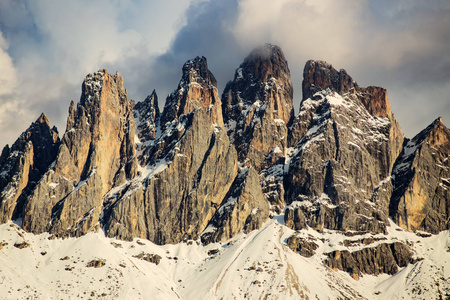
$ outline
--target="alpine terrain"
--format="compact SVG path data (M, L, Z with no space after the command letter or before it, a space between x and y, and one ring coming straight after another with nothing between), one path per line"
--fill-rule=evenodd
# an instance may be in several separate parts
M439 117L412 139L405 137L391 109L386 90L379 86L360 87L345 70L337 70L327 62L309 60L304 67L301 100L298 114L294 114L293 89L289 66L279 46L267 44L252 51L237 69L220 97L215 76L209 71L206 57L197 57L183 64L181 81L161 107L155 90L144 101L136 103L128 98L122 76L102 69L85 77L79 102L70 104L65 132L61 136L43 113L11 146L4 146L0 160L0 299L450 299L450 131Z

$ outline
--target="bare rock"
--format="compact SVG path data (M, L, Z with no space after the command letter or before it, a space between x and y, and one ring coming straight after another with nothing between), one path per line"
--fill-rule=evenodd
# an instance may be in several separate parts
M137 124L138 136L140 140L147 141L156 139L156 134L157 128L159 124L160 118L160 113L158 103L158 98L155 90L142 102L137 102L133 110L134 118Z
M284 153L286 145L287 133L287 126L293 119L294 114L292 100L293 92L289 68L283 53L278 46L267 44L252 51L236 71L234 80L228 83L222 95L224 120L230 137L238 152L239 160L247 166L252 165L258 172L263 170L267 155L277 148ZM268 161L267 168L275 162Z
M79 235L91 231L98 222L102 207L102 196L113 187L122 184L126 178L134 178L137 169L129 166L136 164L134 139L135 127L131 110L132 108L123 85L123 80L120 74L110 75L105 69L87 76L82 86L82 95L76 109L73 101L69 109L66 132L63 137L57 153L56 160L52 167L42 178L26 200L23 222L24 229L37 233L48 231L57 235ZM124 172L124 176L119 175Z
M269 213L269 204L262 193L258 178L256 171L252 168L247 167L242 170L236 178L224 200L208 226L201 236L203 245L213 242L224 242L242 231L246 233L259 228L268 219Z
M449 219L450 215L450 130L443 124L442 119L438 118L431 124L412 139L406 141L402 152L395 165L393 172L394 191L392 195L390 206L390 214L399 226L410 231L420 230L430 232L435 234L450 227Z
M162 132L168 127L171 122L175 121L178 123L180 117L186 115L190 112L199 107L208 108L212 121L219 126L223 126L223 120L221 110L221 101L217 89L217 82L214 76L209 70L207 65L207 61L205 57L198 57L188 61L183 65L182 72L182 78L176 90L167 97L161 120Z
M21 135L11 147L5 146L0 157L0 223L4 223L9 220L18 218L22 216L24 203L28 195L34 188L43 175L48 169L56 157L57 150L60 142L56 128L50 128L48 120L44 113L24 132Z
M90 267L99 268L103 267L106 263L106 260L104 259L94 259L92 260L86 264L86 267Z
M146 238L158 244L175 243L185 240L197 238L206 227L225 197L238 171L236 150L230 142L223 126L222 112L214 77L207 69L206 59L197 57L184 65L182 78L178 87L167 99L161 119L161 135L144 152L147 158L142 168L142 177L128 183L117 192L106 196L105 203L105 228L108 236L115 236L125 239L136 237Z
M340 251L334 251L327 254L328 258L325 260L325 264L331 268L348 272L354 279L358 279L363 274L377 275L382 273L386 273L392 275L398 272L398 267L404 267L412 261L412 254L408 246L399 242L395 242L393 243L383 243L375 247L364 248L361 250L350 252L346 250Z
M140 254L132 256L139 259L144 260L148 262L153 263L157 265L160 263L162 257L156 254L153 254L141 252Z
M303 219L310 227L320 230L324 228L340 230L348 230L384 232L388 221L389 198L392 191L392 184L390 180L391 171L396 158L400 152L403 135L390 110L387 97L381 88L360 88L344 70L336 71L328 63L317 61L310 61L305 65L303 85L304 94L299 113L290 128L290 143L293 147L288 163L288 170L284 175L285 199L288 204L293 203L286 217L287 224L298 230L305 225ZM384 113L380 107L386 107Z
M2 248L8 245L8 243L3 241L4 242L0 242L0 250L4 249Z
M315 254L315 250L319 247L314 241L300 237L294 234L294 235L290 236L286 241L288 246L292 251L296 252L305 257L311 257Z
M22 242L13 244L15 245L13 246L19 249L23 249L28 247L31 245L28 242L24 241Z

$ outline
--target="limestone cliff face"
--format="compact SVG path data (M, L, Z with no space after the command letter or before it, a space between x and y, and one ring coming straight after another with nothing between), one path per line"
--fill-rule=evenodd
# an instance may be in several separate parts
M122 183L128 178L133 178L136 174L135 146L134 142L135 126L133 120L132 109L123 86L123 79L119 74L113 75L108 74L106 69L87 76L82 86L82 95L76 109L73 101L70 105L66 131L59 147L55 163L31 193L26 202L23 222L23 226L26 230L38 233L49 230L58 235L81 235L91 230L98 222L102 206L102 196L114 186Z
M242 230L247 233L253 230L260 228L262 224L266 221L269 215L269 203L265 199L261 189L257 173L253 168L247 168L242 170L236 178L224 201L219 209L204 232L201 237L203 243L207 244L211 242L223 242L233 237Z
M287 126L292 120L294 115L292 99L293 91L288 65L283 53L279 47L268 44L252 51L236 71L234 80L227 84L222 97L224 119L228 133L238 152L239 160L248 166L253 166L259 173L263 168L273 164L274 157L267 157L271 152L285 152L287 135Z
M387 224L389 200L389 196L392 191L390 176L393 164L401 150L403 135L390 110L389 102L384 89L372 87L360 88L344 70L336 71L329 64L319 61L310 61L305 65L303 85L304 94L299 113L290 129L290 145L293 145L284 180L286 203L292 203L286 214L287 223L304 227L306 224L319 230L323 228L346 230L358 230L378 232L384 232ZM297 221L289 219L294 216Z
M442 119L438 118L431 124L412 139L406 141L403 150L394 167L393 176L394 190L391 201L390 213L396 223L409 231L421 230L436 233L450 228L449 220L450 216L450 130L443 124Z
M198 57L184 64L182 78L178 87L167 99L161 119L161 134L145 152L147 158L140 170L140 177L122 187L119 191L109 194L106 201L106 231L108 235L128 239L138 236L147 238L159 244L179 242L183 240L198 238L221 205L227 201L227 195L238 172L237 154L224 129L220 102L214 77L207 68L207 59ZM226 224L238 233L245 224ZM250 215L252 211L242 210L241 215ZM266 200L261 196L258 201Z
M392 275L398 272L398 267L404 267L413 260L412 258L412 254L408 246L400 242L396 242L392 243L382 243L375 247L368 247L361 250L350 252L348 250L340 251L334 251L326 254L328 257L325 261L325 265L336 270L342 270L348 272L354 279L358 279L363 273L367 274L378 275L382 273L386 273Z
M23 203L29 193L47 170L56 157L57 150L60 142L56 128L50 128L48 118L43 113L15 142L11 147L5 146L0 157L0 223L21 217L23 213Z

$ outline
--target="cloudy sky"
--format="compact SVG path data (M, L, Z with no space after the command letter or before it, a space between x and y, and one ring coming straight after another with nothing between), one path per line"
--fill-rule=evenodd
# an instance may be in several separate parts
M439 116L443 116L445 125L450 126L450 1L446 0L256 0L174 0L156 1L134 0L0 0L0 147L15 140L43 111L63 135L70 100L78 101L81 91L81 84L86 74L106 67L111 74L118 70L122 75L130 98L141 101L156 88L162 108L166 95L175 89L181 75L181 67L185 61L199 55L207 56L210 69L217 78L221 93L227 81L233 79L234 71L253 48L267 42L280 45L289 63L295 90L294 95L297 110L301 95L302 68L308 59L326 60L338 69L343 68L362 86L375 85L387 88L393 111L407 136L412 137Z

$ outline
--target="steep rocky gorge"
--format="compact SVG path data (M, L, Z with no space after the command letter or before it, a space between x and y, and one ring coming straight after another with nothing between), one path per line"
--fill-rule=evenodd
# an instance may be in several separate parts
M71 103L65 133L60 139L56 128L51 128L44 114L25 131L13 145L4 148L0 157L0 222L21 218L23 229L35 233L49 232L57 236L80 236L94 230L104 230L107 236L130 240L136 237L147 239L157 244L178 243L183 241L201 239L202 243L224 242L241 232L256 230L271 216L280 214L289 228L296 230L312 228L320 232L328 230L358 234L386 234L390 218L408 231L420 230L435 233L449 229L450 205L450 131L439 118L411 140L405 138L392 112L386 90L380 87L361 87L343 70L338 71L324 61L308 61L304 67L303 92L299 113L294 116L292 84L288 64L280 47L267 45L253 50L240 66L220 98L215 77L208 68L206 57L197 57L185 63L182 69L182 77L176 89L167 97L161 114L155 90L143 102L135 103L129 100L120 74L110 75L105 69L89 75L84 80L79 104ZM328 263L332 267L346 270L346 265L363 256L377 257L390 263L373 271L391 273L408 263L408 259L397 260L397 249L406 254L405 244L393 246L382 243L354 255L330 253ZM301 253L302 241L297 241L292 248ZM359 264L355 276L365 271Z

